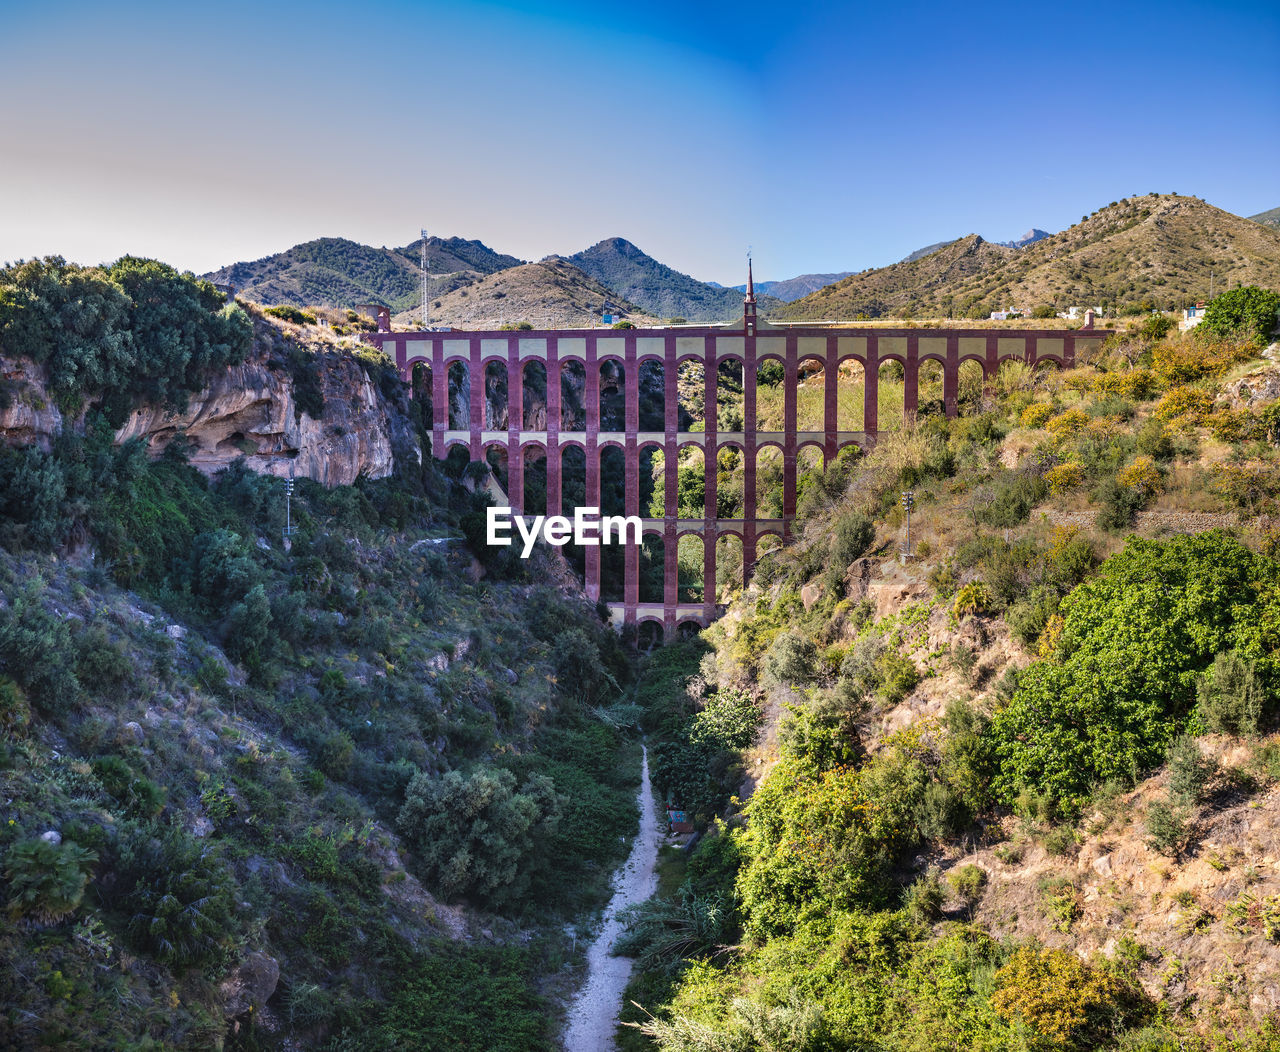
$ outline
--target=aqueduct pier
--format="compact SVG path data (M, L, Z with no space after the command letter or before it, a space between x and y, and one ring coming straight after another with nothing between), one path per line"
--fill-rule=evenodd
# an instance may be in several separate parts
M961 365L976 361L988 383L1007 360L1069 368L1111 334L1108 330L964 329L757 325L753 299L749 294L740 326L524 331L390 331L386 313L366 339L392 357L406 382L419 364L429 367L432 393L432 449L442 460L455 445L465 447L472 461L482 461L490 448L499 447L507 456L509 502L515 512L523 512L525 454L533 447L547 457L546 514L561 515L561 470L564 451L577 446L585 456L586 506L600 506L601 455L614 446L624 454L624 514L640 517L640 455L649 446L664 453L664 513L662 518L643 518L644 532L664 538L663 602L639 602L639 545L626 545L623 602L610 604L616 624L659 622L668 636L686 621L705 626L715 617L716 541L725 536L740 538L744 576L751 572L760 538L771 534L787 540L796 510L797 456L800 448L816 447L827 464L849 444L868 450L879 433L879 368L884 362L899 362L903 373L903 414L908 421L917 413L921 365L933 361L941 367L945 414L956 416ZM705 474L705 515L699 520L677 515L678 453L688 445L702 448ZM717 450L736 446L744 460L743 518L716 517ZM691 360L703 363L705 418L703 431L679 431L677 379L681 364ZM771 445L782 452L782 518L757 518L756 452ZM717 418L717 369L727 359L742 363L744 392L742 430L719 430ZM757 369L771 360L783 369L783 428L778 432L757 429ZM703 545L704 602L679 603L676 555L680 537L700 535ZM863 430L843 431L838 428L837 379L841 364L853 360L863 368ZM663 429L640 430L639 366L648 361L663 363ZM625 422L623 429L601 430L600 369L604 363L618 362L624 374ZM824 381L823 429L797 430L797 393L801 370L822 370ZM562 430L561 376L564 369L581 366L585 374L585 427ZM545 369L546 421L544 429L527 430L523 396L527 366L536 361ZM506 429L486 427L484 376L495 361L505 371L507 384ZM467 370L470 392L466 427L450 427L449 369L456 362ZM585 589L591 599L600 599L600 548L585 550Z

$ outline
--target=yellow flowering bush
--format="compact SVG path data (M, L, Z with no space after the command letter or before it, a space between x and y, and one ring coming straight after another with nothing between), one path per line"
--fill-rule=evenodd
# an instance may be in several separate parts
M1025 428L1042 428L1052 414L1052 407L1046 403L1034 403L1023 410L1020 419L1020 425Z
M1057 1046L1067 1049L1093 1049L1109 1043L1117 1027L1134 1023L1149 1015L1152 1007L1148 997L1114 972L1091 966L1066 950L1025 947L1018 949L996 975L996 990L991 997L992 1007L1004 1018L1022 1023Z
M1088 422L1089 418L1083 411L1077 408L1070 408L1048 420L1044 427L1059 438L1064 438L1078 433Z
M1050 488L1051 493L1058 494L1065 492L1082 484L1084 480L1084 472L1081 464L1073 462L1058 465L1046 472L1044 477Z
M1121 485L1129 487L1149 498L1163 488L1163 477L1159 468L1150 456L1139 456L1128 466L1118 473L1117 480Z
M1139 401L1149 398L1157 386L1156 378L1149 369L1136 369L1115 371L1102 374L1094 381L1093 390L1098 393L1115 394L1128 399Z
M1154 414L1158 419L1165 421L1179 419L1198 426L1207 415L1213 411L1214 399L1210 393L1194 387L1184 385L1171 388L1155 407Z

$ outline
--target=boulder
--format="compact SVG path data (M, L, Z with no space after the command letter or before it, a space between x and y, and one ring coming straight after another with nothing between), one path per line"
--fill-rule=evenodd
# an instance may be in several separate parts
M280 975L279 961L265 953L255 950L220 986L225 1014L229 1017L241 1016L251 1008L261 1009L274 993L277 987Z

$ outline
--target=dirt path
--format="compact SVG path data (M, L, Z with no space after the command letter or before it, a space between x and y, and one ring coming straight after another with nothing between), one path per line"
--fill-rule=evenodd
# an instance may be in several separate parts
M627 862L614 874L613 882L614 894L605 912L602 928L587 953L587 979L570 1008L564 1044L566 1052L609 1052L615 1048L614 1035L623 991L630 977L632 963L630 959L611 956L611 951L622 930L617 915L625 907L649 899L657 889L656 861L664 832L652 792L646 747L643 752L642 779L637 799L640 811L640 827Z

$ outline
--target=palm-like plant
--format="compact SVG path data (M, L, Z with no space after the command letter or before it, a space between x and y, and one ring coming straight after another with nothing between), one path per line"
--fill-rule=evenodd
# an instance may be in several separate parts
M36 837L14 843L6 857L6 874L11 890L9 909L14 918L26 918L41 924L52 924L72 914L81 903L91 867L97 860L97 853L73 843L54 843Z

